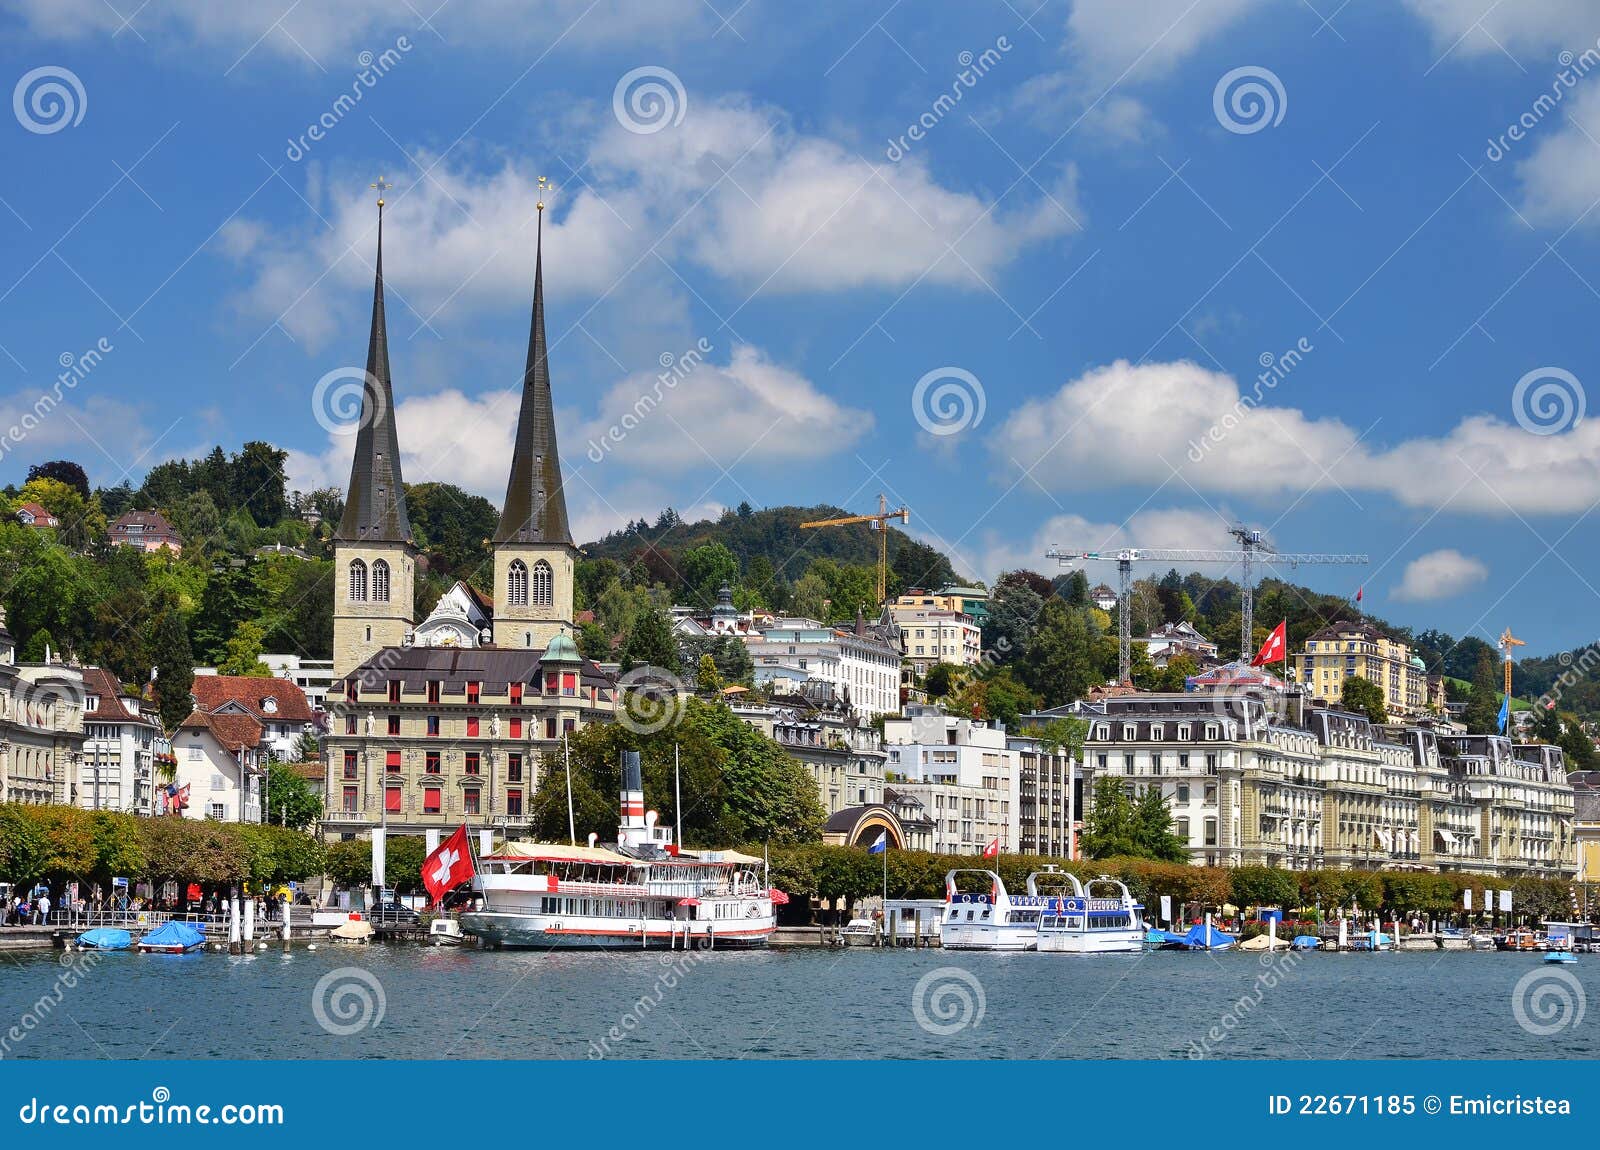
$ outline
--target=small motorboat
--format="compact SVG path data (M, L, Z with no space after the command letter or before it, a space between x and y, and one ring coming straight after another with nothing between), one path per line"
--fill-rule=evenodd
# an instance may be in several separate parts
M877 925L873 920L865 918L852 918L840 933L840 942L846 946L879 946L880 939Z
M1475 932L1469 936L1467 941L1469 949L1475 951L1492 951L1496 949L1496 941L1493 935L1485 932Z
M205 945L205 932L194 924L178 920L170 920L142 937L136 945L140 953L182 954L200 950Z
M1189 950L1219 951L1233 948L1237 941L1236 936L1225 933L1208 924L1195 924L1182 938L1182 948Z
M444 917L434 918L429 927L428 942L434 946L458 946L465 944L466 938L456 919Z
M1321 939L1314 935L1298 935L1293 938L1290 944L1295 951L1306 951L1318 949L1321 944Z
M335 942L348 945L358 945L367 943L373 935L374 931L370 923L359 920L350 920L333 929L328 937Z
M1572 964L1577 962L1577 956L1570 951L1558 950L1553 950L1545 953L1542 961L1547 964Z
M75 941L80 948L88 950L111 951L128 950L132 944L130 932L121 929L100 927L88 930L78 935Z

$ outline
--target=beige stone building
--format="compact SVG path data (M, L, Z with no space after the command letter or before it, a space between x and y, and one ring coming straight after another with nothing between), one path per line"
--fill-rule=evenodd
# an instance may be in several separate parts
M0 609L0 803L57 804L75 802L84 740L85 689L81 672L58 664L17 664L14 639L5 626L4 612Z

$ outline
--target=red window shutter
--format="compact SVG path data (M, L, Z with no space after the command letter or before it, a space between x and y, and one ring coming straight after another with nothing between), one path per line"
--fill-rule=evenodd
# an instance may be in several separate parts
M424 788L424 813L439 813L441 809L441 789L437 787Z
M401 752L398 750L390 750L386 752L386 767L391 770L398 770L401 766Z
M520 739L522 735L523 720L519 718L513 718L509 720L509 736L513 739Z
M479 737L479 717L470 715L467 719L467 735L470 737Z
M555 672L547 672L545 676L545 693L550 694L554 694L558 692L559 688L559 673Z
M523 684L519 682L510 684L510 699L512 706L520 705L522 701L523 691Z
M577 687L577 674L574 672L562 672L562 685L563 693L567 695L571 695L575 694Z
M385 808L387 812L400 812L402 808L402 791L400 787L388 787L385 791Z

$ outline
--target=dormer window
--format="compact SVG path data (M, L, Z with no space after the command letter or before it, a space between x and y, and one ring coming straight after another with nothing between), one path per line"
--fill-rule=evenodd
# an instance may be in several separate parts
M267 714L275 714L278 710L278 702L275 697L267 696L261 700L261 710Z

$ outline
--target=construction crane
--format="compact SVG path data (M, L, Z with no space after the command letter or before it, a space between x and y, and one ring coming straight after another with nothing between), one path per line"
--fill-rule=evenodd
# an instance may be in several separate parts
M1131 676L1131 611L1132 563L1137 562L1240 564L1241 569L1241 658L1247 662L1253 655L1253 598L1255 569L1261 565L1286 565L1292 568L1307 565L1368 564L1368 555L1321 553L1279 553L1265 541L1261 531L1233 527L1230 532L1242 545L1238 551L1218 550L1124 548L1110 551L1077 551L1051 547L1045 557L1056 559L1062 568L1083 561L1115 561L1118 567L1119 682L1127 683Z
M879 493L879 510L877 514L857 515L800 523L800 529L811 529L869 523L879 534L879 555L877 569L877 596L880 606L887 604L887 525L890 521L898 519L902 524L909 523L909 509L904 506L895 510L889 510L884 494Z
M1508 627L1499 638L1498 645L1503 654L1504 664L1504 695L1507 700L1511 699L1513 666L1512 651L1514 647L1526 645L1525 641L1516 638Z

